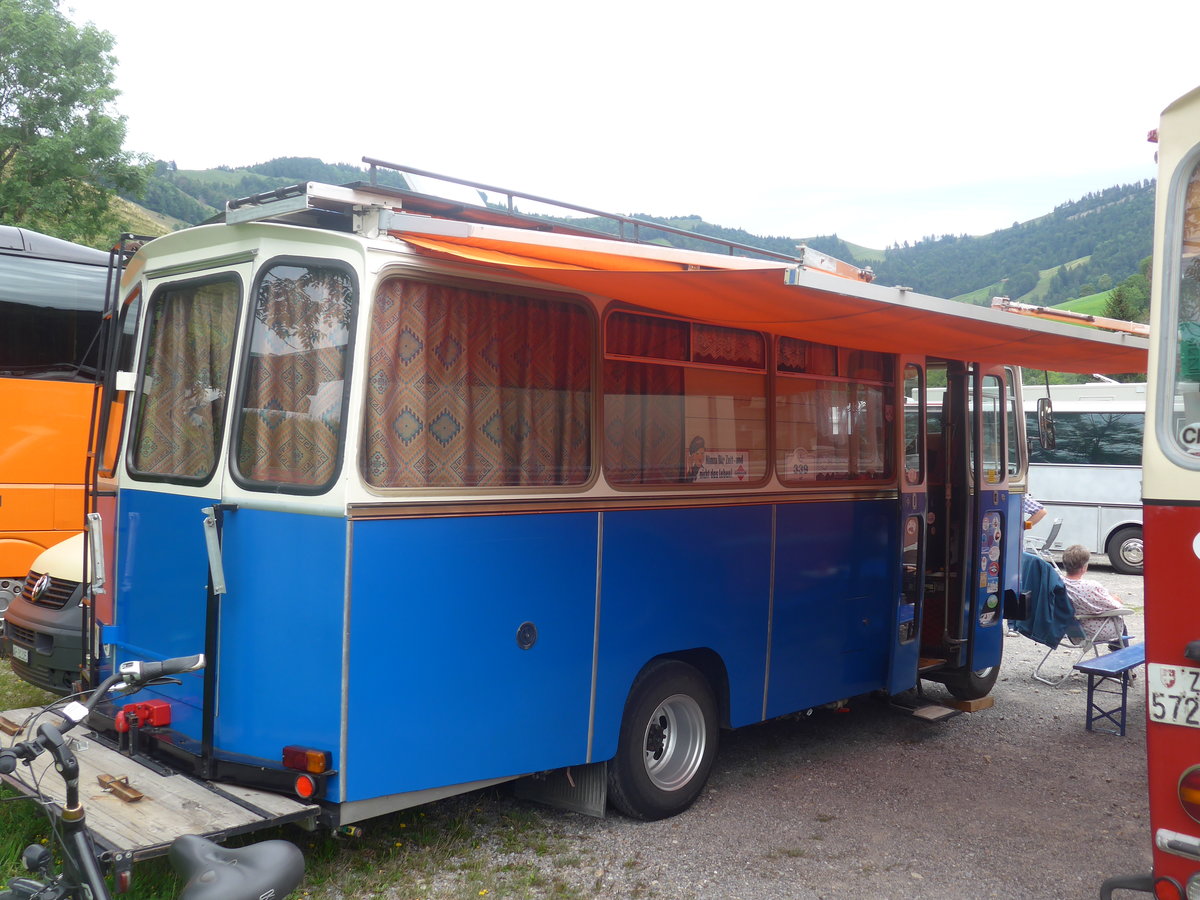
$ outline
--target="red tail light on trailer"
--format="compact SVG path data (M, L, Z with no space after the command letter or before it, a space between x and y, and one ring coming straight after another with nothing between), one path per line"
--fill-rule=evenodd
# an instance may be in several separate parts
M283 765L288 768L315 774L321 774L331 769L331 757L330 752L292 745L283 748L282 759Z

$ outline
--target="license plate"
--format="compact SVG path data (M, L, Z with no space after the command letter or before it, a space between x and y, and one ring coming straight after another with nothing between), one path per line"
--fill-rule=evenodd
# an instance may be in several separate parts
M1147 668L1148 716L1151 721L1200 728L1200 669L1181 666L1171 666L1160 664L1149 664Z
M28 649L19 645L13 644L11 647L13 657L20 662L28 664L30 659L30 653Z

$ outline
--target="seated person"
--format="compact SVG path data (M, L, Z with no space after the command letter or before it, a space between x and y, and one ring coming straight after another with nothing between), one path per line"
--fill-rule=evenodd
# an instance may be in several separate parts
M1084 578L1091 556L1090 551L1082 545L1075 544L1065 549L1062 555L1062 564L1065 570L1064 585L1074 607L1077 616L1106 613L1112 610L1124 608L1121 601L1098 582ZM1084 621L1085 631L1093 641L1110 639L1109 649L1120 649L1124 644L1123 637L1128 633L1122 621L1119 627L1116 619Z

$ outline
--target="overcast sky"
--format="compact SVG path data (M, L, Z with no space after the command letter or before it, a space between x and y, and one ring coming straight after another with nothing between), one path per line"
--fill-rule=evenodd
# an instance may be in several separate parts
M873 248L936 234L983 234L1047 213L1057 205L1103 187L1154 177L1153 146L1145 141L1164 106L1200 83L1198 0L945 2L863 0L766 2L515 0L511 2L364 0L272 2L266 0L162 1L145 7L103 0L60 0L73 20L93 22L116 37L118 112L128 118L127 149L191 168L249 165L288 155L355 164L369 156L617 213L688 215L762 235L832 234Z

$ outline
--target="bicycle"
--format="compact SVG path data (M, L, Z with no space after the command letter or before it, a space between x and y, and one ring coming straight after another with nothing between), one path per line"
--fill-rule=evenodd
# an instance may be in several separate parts
M18 763L29 765L44 752L48 752L66 787L65 805L61 808L45 797L33 796L50 818L52 834L61 847L62 872L52 876L53 855L47 847L33 843L22 854L23 865L34 877L14 877L0 894L0 900L111 900L112 896L79 796L79 763L65 734L85 719L95 706L111 692L128 695L154 683L180 683L171 676L198 671L206 665L203 654L154 662L132 661L124 663L82 702L74 700L55 711L65 719L63 726L50 723L38 725L36 737L0 749L0 775L14 772ZM167 854L173 867L186 884L178 900L282 900L298 886L304 874L304 858L296 846L285 840L265 841L232 850L193 834L176 838Z

